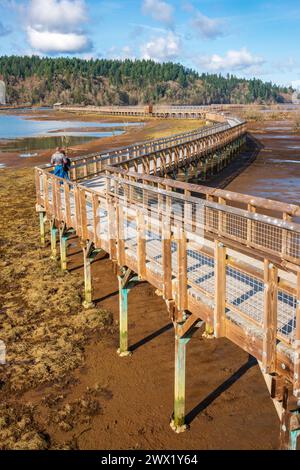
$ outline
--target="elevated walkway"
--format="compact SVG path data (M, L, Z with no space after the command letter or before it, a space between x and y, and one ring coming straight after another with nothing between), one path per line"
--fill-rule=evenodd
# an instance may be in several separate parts
M211 125L196 131L76 159L72 163L70 182L54 177L51 167L36 167L37 209L40 214L42 240L45 240L45 221L50 221L52 256L56 256L56 237L59 232L62 269L67 269L67 248L70 231L75 232L82 242L85 270L85 306L89 307L93 300L91 264L98 250L108 253L115 266L120 288L120 356L130 356L128 344L127 295L137 282L145 280L152 284L165 299L175 330L175 391L173 428L178 432L185 430L185 352L187 344L201 322L206 324L206 337L226 337L257 359L267 382L282 424L281 428L282 448L297 448L300 431L299 407L300 391L300 225L294 221L300 214L300 207L283 203L177 181L170 179L178 170L192 167L202 174L210 163L219 171L236 155L245 138L246 124L235 118L212 114L210 109L176 108L163 109L167 118L176 113L200 114L208 121L213 118Z

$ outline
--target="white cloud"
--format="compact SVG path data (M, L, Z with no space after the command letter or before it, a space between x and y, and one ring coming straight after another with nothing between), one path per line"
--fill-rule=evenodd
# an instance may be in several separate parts
M28 37L31 47L41 52L48 53L62 53L83 52L88 50L92 47L89 40L84 34L68 33L64 33L44 31L38 31L29 27L28 27L27 31Z
M214 39L220 36L224 36L224 22L219 19L213 19L206 16L198 11L195 15L195 17L192 21L192 27L198 32L205 38L210 39Z
M171 32L166 35L154 38L141 46L141 54L142 58L147 59L152 59L158 61L163 61L172 60L176 58L179 54L181 50L181 41L180 37Z
M28 9L27 35L30 46L37 51L45 53L68 53L85 52L92 49L92 44L86 34L82 29L82 25L87 21L87 10L85 0L31 0Z
M173 14L174 10L173 6L166 2L162 0L143 0L142 10L145 15L150 15L154 19L162 22L170 25L173 21Z
M72 30L87 19L86 5L83 0L31 0L29 11L30 24L35 26L38 29L53 31L60 32Z
M226 71L237 71L248 70L253 69L259 67L265 63L265 60L261 57L254 55L245 48L240 49L242 50L230 50L223 56L216 54L211 55L213 56L200 58L197 62L198 64L208 70L217 72Z

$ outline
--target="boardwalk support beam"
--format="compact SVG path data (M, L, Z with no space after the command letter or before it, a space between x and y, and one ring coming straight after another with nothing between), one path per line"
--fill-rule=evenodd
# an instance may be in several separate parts
M39 212L40 231L40 237L42 246L45 246L45 224L47 219L46 214L45 212Z
M67 255L68 243L69 233L66 228L65 224L60 228L59 232L60 240L60 250L61 270L63 271L67 271Z
M291 414L292 415L290 419L290 433L289 446L289 450L300 450L300 414L299 410L298 410Z
M52 220L51 223L50 229L51 247L51 260L56 261L58 260L57 251L57 234L58 230L57 228L54 220Z
M94 304L92 300L93 296L92 276L91 271L91 265L95 258L103 250L99 249L95 249L93 242L89 241L85 242L82 242L83 255L84 261L84 299L83 306L86 310L94 307Z
M281 447L282 450L300 450L300 410L299 401L296 401L290 392L289 387L285 387L283 396L282 407L283 409L281 421L281 431L280 435Z
M185 385L186 369L186 346L190 340L190 338L181 338L177 335L175 335L175 380L174 393L175 391L174 400L174 413L173 418L171 422L171 428L177 433L183 432L187 429L187 425L185 423L185 399L186 389Z
M118 276L119 290L119 320L120 340L120 344L119 348L117 352L120 357L127 357L133 354L128 350L128 295L130 291L140 282L139 278L129 269L121 268L121 272Z
M197 329L194 327L198 324L199 328L203 324L198 317L192 314L188 318L184 311L182 317L187 319L183 322L175 323L175 372L174 395L174 410L172 419L170 425L173 430L177 433L182 433L189 428L185 422L185 403L186 387L185 383L186 373L186 346Z

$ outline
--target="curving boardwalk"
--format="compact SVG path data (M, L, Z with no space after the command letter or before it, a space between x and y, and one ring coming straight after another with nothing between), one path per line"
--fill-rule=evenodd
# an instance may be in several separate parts
M171 425L176 432L185 430L185 360L186 346L194 333L205 322L205 337L226 337L258 360L280 419L282 448L296 449L300 444L300 226L297 222L300 212L300 207L222 190L180 182L175 179L179 170L188 175L190 170L204 179L208 172L221 171L238 153L245 140L246 123L207 107L143 107L131 108L95 108L95 111L109 114L148 115L170 118L179 116L205 119L208 125L195 131L74 159L71 170L71 183L61 180L53 175L51 166L36 167L37 209L39 213L42 241L45 242L45 222L50 221L52 257L57 257L56 239L59 232L61 267L67 269L68 238L74 231L80 239L83 249L85 271L85 307L90 308L93 300L91 264L99 250L108 253L114 264L119 281L120 299L120 356L127 356L131 353L128 346L127 295L137 282L146 280L160 292L166 302L175 329L175 383L174 416Z

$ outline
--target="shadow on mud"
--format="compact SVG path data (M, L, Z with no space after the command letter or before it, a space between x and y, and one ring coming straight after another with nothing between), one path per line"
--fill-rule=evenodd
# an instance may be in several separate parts
M255 358L249 355L248 361L244 364L235 372L211 393L195 407L186 415L186 422L188 425L201 413L219 397L223 393L227 390L238 380L250 369L258 363Z
M137 342L133 345L130 348L131 353L132 352L136 350L140 347L146 344L162 334L168 331L173 328L173 324L171 322L163 327Z

